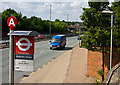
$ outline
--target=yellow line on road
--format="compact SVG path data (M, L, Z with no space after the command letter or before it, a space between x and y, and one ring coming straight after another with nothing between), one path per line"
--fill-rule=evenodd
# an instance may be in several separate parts
M46 65L43 65L44 68Z
M32 73L29 74L31 75L35 73L36 72L32 72Z
M50 62L47 63L50 64Z
M53 59L51 62L53 62L55 60Z
M26 79L26 78L25 76L22 80Z
M39 68L38 68L37 71L41 69Z

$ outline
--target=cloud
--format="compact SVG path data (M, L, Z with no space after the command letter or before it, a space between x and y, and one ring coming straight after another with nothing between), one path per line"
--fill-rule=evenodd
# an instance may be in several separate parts
M66 14L69 14L69 18L70 22L72 19L72 21L77 19L78 21L79 19L80 13L82 12L80 7L83 3L81 2L75 3L77 2L2 2L3 6L2 4L2 11L3 11L8 8L11 8L17 11L17 12L21 12L23 16L31 17L32 16L36 16L42 18L44 20L45 20L49 19L50 15L50 5L52 5L51 12L52 20L58 19L63 20L67 20L67 18ZM86 6L85 3L84 4L84 6Z
M1 9L1 12L4 11L4 10L9 8L9 6L5 4L3 5L4 4L0 5L3 7L0 7L5 9Z
M79 2L83 2L83 1L83 0L6 0L2 0L2 2L73 2L74 1ZM86 1L88 0L84 0L85 2Z
M107 1L107 0L1 0L3 2L75 2L73 1L78 2L86 2L90 1L97 2L103 2ZM114 2L115 0L108 0L108 1L110 1ZM115 1L119 1L120 1L120 0L117 0Z
M2 0L2 7L1 7L2 9L0 11L2 12L7 9L9 8L13 9L17 12L21 12L23 16L31 17L32 16L36 16L46 20L47 19L49 19L50 15L50 5L52 5L51 12L52 20L55 20L56 18L59 19L64 20L62 19L67 20L67 15L65 14L69 14L69 20L73 21L77 19L78 21L79 19L80 13L81 15L83 11L82 8L87 8L88 6L88 0ZM108 0L111 1L115 1L113 0Z
M88 2L77 2L75 1L71 3L70 6L75 8L80 7L88 7Z
M72 7L79 6L80 6L80 3L79 3L75 1L69 5Z
M18 8L26 10L27 8L28 10L29 4L24 2L20 2L16 4Z

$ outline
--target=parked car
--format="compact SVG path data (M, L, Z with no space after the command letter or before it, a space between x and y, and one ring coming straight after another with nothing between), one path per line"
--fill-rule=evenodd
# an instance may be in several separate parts
M44 38L48 38L46 39L50 38L50 35L48 34L43 35L46 37Z
M42 35L41 33L39 36L38 34L38 39L43 39L44 37L43 33Z
M56 35L52 37L52 41L50 41L50 49L65 48L66 42L66 36L64 35Z

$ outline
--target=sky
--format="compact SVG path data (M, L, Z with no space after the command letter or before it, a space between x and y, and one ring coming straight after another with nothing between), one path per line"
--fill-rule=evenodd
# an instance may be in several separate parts
M68 21L72 21L77 22L75 21L79 22L77 21L81 22L80 18L79 18L81 14L82 16L83 11L82 8L88 8L88 0L0 0L3 3L0 3L2 10L1 8L0 12L2 12L7 9L9 8L13 9L17 12L21 12L23 16L27 16L28 18L32 16L35 16L41 18L43 20L50 20L50 5L52 5L51 8L51 20L54 21L56 19L63 20L67 21L67 14L68 16ZM114 0L109 0L112 1Z

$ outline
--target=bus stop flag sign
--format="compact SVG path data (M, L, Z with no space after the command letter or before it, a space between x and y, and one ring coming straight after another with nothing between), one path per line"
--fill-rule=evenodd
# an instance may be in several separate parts
M13 29L17 24L17 20L14 16L10 16L7 20L7 23L10 28L10 30L14 30Z
M34 37L26 36L15 36L14 38L15 42L14 40L15 47L14 47L15 61L15 70L18 71L33 71L33 67L34 53Z

